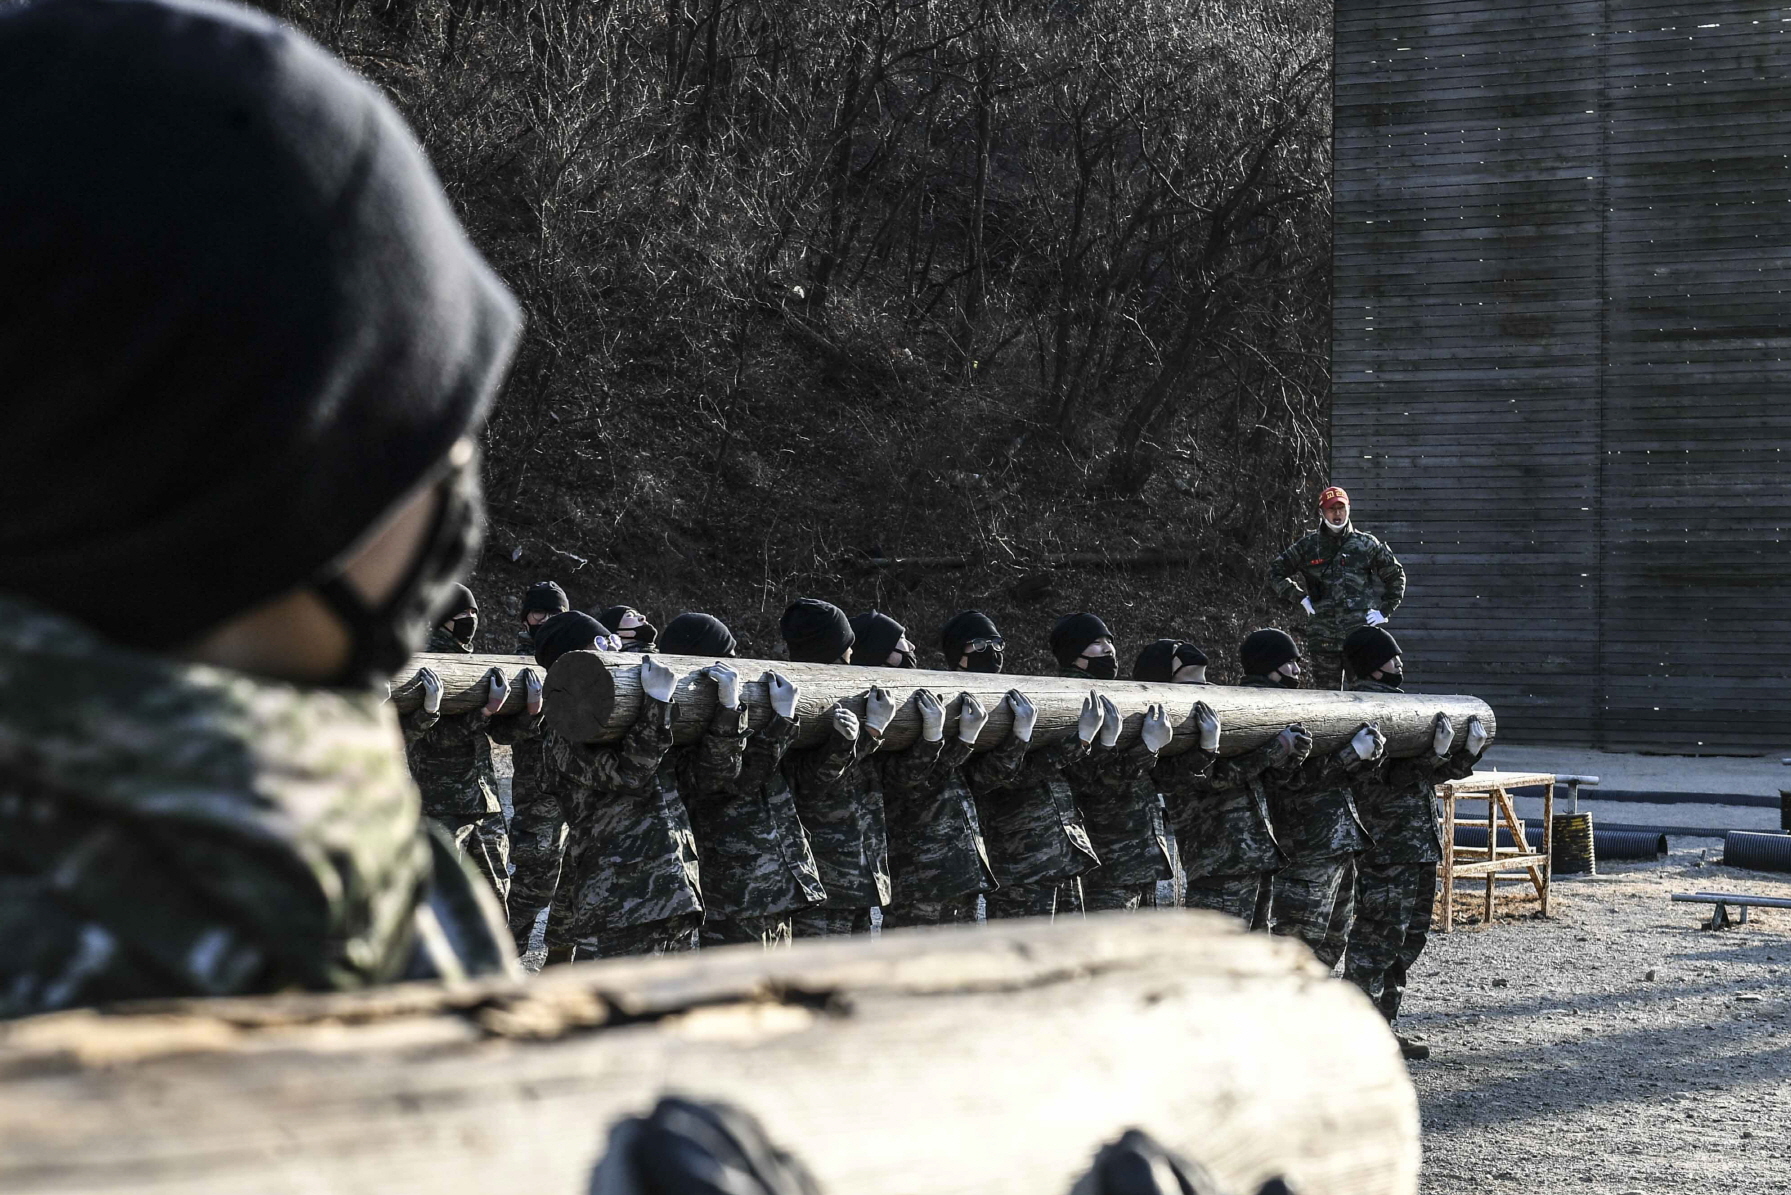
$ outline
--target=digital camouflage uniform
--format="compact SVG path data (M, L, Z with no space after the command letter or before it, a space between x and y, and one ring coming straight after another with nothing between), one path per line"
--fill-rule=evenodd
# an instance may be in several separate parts
M871 931L870 909L888 904L892 895L882 779L882 759L875 754L881 740L862 727L855 740L831 731L824 745L787 754L783 766L803 826L807 832L826 900L794 913L793 926L796 937L835 936Z
M1265 774L1275 763L1275 743L1271 741L1237 756L1219 757L1198 748L1157 762L1151 778L1165 798L1169 821L1175 831L1186 881L1184 901L1189 908L1201 908L1233 916L1255 930L1268 930L1273 877L1284 861L1276 840L1265 788Z
M882 776L890 847L891 901L884 909L884 928L974 921L977 895L995 887L973 792L1005 778L993 764L974 756L973 748L953 735L934 743L920 738L908 750L884 756Z
M30 603L0 596L0 943L0 1018L117 1000L355 988L402 979L514 971L514 959L489 892L423 826L417 789L406 772L395 716L377 695L296 686L125 649Z
M503 817L491 755L490 731L492 722L480 709L457 714L430 713L420 706L400 717L411 772L421 790L425 815L437 823L488 879L501 904L507 906L509 890L509 840ZM443 628L434 629L424 650L443 653L471 653ZM508 715L511 720L528 715Z
M1368 610L1378 610L1389 618L1404 599L1406 584L1405 571L1389 547L1374 536L1350 527L1342 534L1333 534L1320 527L1308 532L1276 557L1270 570L1275 594L1294 606L1309 596L1316 610L1304 627L1308 674L1314 689L1338 690L1342 683L1342 642L1351 630L1364 624Z
M511 930L519 951L526 951L541 911L549 907L559 880L566 826L563 805L564 782L548 766L543 715L492 718L489 728L491 741L512 748L511 815L508 825L511 869L508 908Z
M704 946L757 942L767 947L788 945L793 937L792 913L823 902L826 894L788 781L779 767L799 731L799 722L775 715L746 741L739 765L724 779L719 773L701 778L688 768L680 777L699 852L706 914L701 940ZM711 733L721 735L746 735L747 713L744 703L735 711L717 710Z
M1356 919L1349 935L1344 975L1372 999L1390 1023L1395 1019L1404 993L1407 971L1423 951L1432 919L1442 847L1434 800L1434 785L1471 775L1478 760L1463 747L1442 758L1428 752L1416 757L1381 761L1357 774L1353 784L1358 808L1373 843L1358 861ZM1372 680L1353 681L1353 691L1392 693L1402 691Z
M1073 733L1050 743L1034 746L1012 736L978 760L975 800L991 867L998 887L986 896L987 914L990 919L1053 915L1080 905L1078 889L1060 900L1059 887L1077 889L1077 878L1099 863L1064 770L1085 759L1090 747Z
M545 935L551 950L575 946L581 956L614 957L695 949L703 908L698 852L677 776L680 762L691 772L718 783L737 774L742 737L707 734L694 746L672 749L673 704L643 697L641 714L616 746L590 747L572 743L550 730L545 738L548 764L567 780L568 844Z
M1066 771L1100 865L1080 879L1085 909L1091 912L1156 906L1159 881L1173 879L1174 870L1158 786L1153 776L1158 758L1140 742L1124 749L1096 750Z

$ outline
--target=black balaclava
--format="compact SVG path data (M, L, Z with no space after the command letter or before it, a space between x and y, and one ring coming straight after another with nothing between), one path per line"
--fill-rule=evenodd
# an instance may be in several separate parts
M556 615L537 626L532 639L535 649L535 661L544 668L550 668L566 652L592 648L598 638L609 633L607 628L589 615L575 611L568 611Z
M1087 647L1102 638L1112 639L1111 633L1102 619L1092 613L1078 612L1063 616L1057 621L1050 634L1049 645L1053 655L1065 670L1072 669ZM1117 655L1089 660L1089 666L1085 671L1092 679L1113 679L1117 674Z
M463 584L457 583L450 587L448 596L440 608L438 615L438 625L445 625L453 637L463 648L470 650L477 629L478 609L476 599L471 590ZM462 613L471 610L470 614Z
M967 658L963 667L965 671L993 674L1002 672L1005 658L1004 642L994 622L982 611L966 610L954 615L942 628L940 634L942 650L948 670L959 670L959 659Z
M0 586L140 650L170 651L252 607L303 586L316 586L348 625L355 647L343 683L384 677L425 639L446 582L457 579L481 521L475 476L454 478L433 534L392 601L370 604L332 582L400 502L477 463L458 443L476 436L513 350L520 322L514 301L471 246L406 126L380 92L292 28L245 8L198 0L44 0L5 9L0 25L0 372L7 394L0 471L13 498L0 522ZM138 589L158 595L151 614L123 595Z
M1133 680L1161 683L1172 683L1176 673L1184 666L1205 666L1209 663L1203 651L1193 644L1173 639L1160 639L1145 647L1136 658L1133 673Z
M1240 662L1246 675L1266 677L1284 664L1299 659L1300 654L1294 641L1286 632L1273 628L1263 628L1250 633L1240 647ZM1298 688L1298 678L1281 678L1279 682L1283 688Z
M635 608L623 605L608 607L596 617L623 641L624 650L641 651L654 644L657 636L657 629ZM631 614L642 620L638 627L625 630L621 626L625 617Z
M562 587L550 580L533 583L524 594L521 605L520 616L525 624L529 613L542 612L551 615L566 612L571 608L568 598ZM606 620L598 618L606 626L610 625Z
M737 649L736 639L726 625L712 615L704 613L687 612L679 615L670 621L658 638L659 651L669 654L720 657L732 657Z
M854 646L854 633L849 619L837 606L819 599L801 598L787 607L780 621L780 632L788 647L789 658L796 662L832 664L838 662L847 650Z
M1352 674L1361 679L1368 679L1376 669L1402 655L1399 645L1393 635L1379 627L1363 625L1352 630L1342 644L1342 654ZM1384 672L1377 682L1397 689L1404 679L1401 673Z
M900 642L906 635L905 627L888 616L874 610L850 618L850 624L854 637L854 663L862 666L888 667L888 656L896 651ZM913 668L917 666L912 652L904 652L902 662L894 667Z

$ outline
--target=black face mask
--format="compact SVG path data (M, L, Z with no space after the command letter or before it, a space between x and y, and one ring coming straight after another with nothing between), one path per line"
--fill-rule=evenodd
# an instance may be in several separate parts
M476 452L468 463L453 472L439 484L441 496L431 528L406 573L389 597L377 606L371 605L339 574L316 583L315 592L350 631L349 658L328 684L343 688L371 688L388 680L426 641L432 621L452 586L465 574L482 540L482 506L479 482L479 461Z
M1378 678L1374 678L1379 683L1397 689L1403 684L1403 673L1383 671Z
M638 650L643 650L654 643L657 637L657 630L651 623L644 623L626 632L618 632L623 638L625 649Z
M1279 674L1274 678L1279 686L1285 689L1294 690L1300 688L1300 683L1299 678L1282 674Z
M448 624L451 633L457 641L463 645L470 645L476 632L477 616L464 616L453 620Z
M1118 661L1116 655L1106 655L1098 657L1087 658L1087 672L1092 678L1105 680L1114 679L1117 675Z
M899 652L900 662L892 666L902 668L908 668L912 669L917 667L915 656L911 652L905 651Z
M1004 664L1004 653L996 650L969 653L964 666L964 671L993 674L1002 672Z

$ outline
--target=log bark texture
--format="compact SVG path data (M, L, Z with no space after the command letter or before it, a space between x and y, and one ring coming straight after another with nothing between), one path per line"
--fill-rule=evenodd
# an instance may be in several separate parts
M514 714L523 710L527 698L516 678L526 667L541 677L545 672L529 658L510 655L440 653L418 653L393 680L389 699L400 712L411 712L422 704L422 686L416 678L420 669L427 666L441 678L444 689L441 710L444 714L457 714L481 708L489 698L488 672L493 666L502 670L510 687L500 714Z
M805 942L784 953L732 947L689 956L558 966L520 986L404 986L357 994L170 1002L129 1010L59 1014L0 1025L0 1190L179 1195L429 1192L433 1195L582 1195L617 1118L647 1111L663 1092L732 1101L758 1115L773 1139L802 1159L830 1195L1065 1195L1099 1146L1133 1125L1208 1167L1227 1190L1246 1191L1279 1174L1298 1191L1345 1195L1411 1195L1416 1189L1419 1121L1415 1093L1386 1026L1355 987L1330 979L1297 941L1245 933L1218 915L1182 911L896 932L878 938Z
M861 714L870 684L883 685L899 708L885 736L884 750L902 750L913 743L921 730L913 696L923 686L948 701L947 735L954 734L960 694L969 691L992 712L976 747L990 750L1006 740L1012 721L1003 701L1010 688L1022 691L1038 710L1034 741L1042 744L1073 731L1085 695L1092 688L1111 698L1125 717L1121 746L1135 742L1149 703L1164 702L1177 733L1164 755L1194 746L1193 703L1203 700L1222 717L1221 753L1234 754L1256 747L1291 723L1300 723L1315 737L1315 752L1337 748L1365 722L1376 722L1388 737L1390 754L1404 757L1429 749L1432 719L1438 710L1449 713L1460 729L1469 716L1478 715L1491 733L1497 730L1493 712L1484 702L1469 696L1350 693L1082 680L1052 676L1002 675L791 663L787 661L729 660L745 681L742 699L756 728L770 716L762 674L776 669L799 687L800 746L815 746L828 733L824 713L838 702ZM557 732L578 743L602 743L620 739L640 710L639 656L582 651L561 656L550 672L544 687L546 720ZM695 657L657 656L678 675L675 739L687 743L699 737L714 708L715 684L699 673L715 660Z

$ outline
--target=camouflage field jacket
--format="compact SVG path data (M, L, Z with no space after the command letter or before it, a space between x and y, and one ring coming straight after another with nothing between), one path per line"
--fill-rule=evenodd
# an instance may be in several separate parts
M1363 858L1376 864L1421 864L1441 861L1442 847L1434 791L1436 785L1472 774L1479 757L1468 755L1465 744L1444 757L1427 751L1416 757L1384 760L1353 778L1355 800L1372 843ZM1351 684L1351 690L1384 693L1402 691L1365 678ZM1466 738L1458 731L1458 740Z
M1277 556L1271 567L1272 588L1284 601L1296 606L1304 596L1310 598L1316 610L1304 627L1308 643L1335 651L1350 631L1364 623L1366 613L1373 608L1390 617L1403 600L1406 588L1406 573L1390 548L1374 536L1351 528L1340 535L1318 528L1308 532Z
M884 759L875 754L881 741L863 728L854 740L831 732L823 745L787 754L782 768L793 793L801 823L806 830L825 894L824 907L840 909L887 905L892 897L888 839L882 777Z

